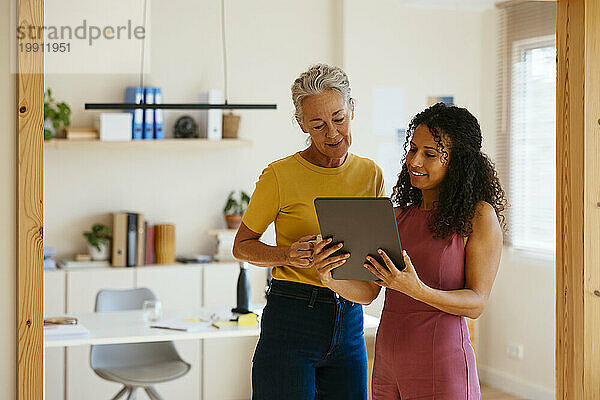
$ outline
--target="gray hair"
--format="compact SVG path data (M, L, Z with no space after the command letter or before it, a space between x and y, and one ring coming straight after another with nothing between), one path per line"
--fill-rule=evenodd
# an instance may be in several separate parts
M327 89L331 89L340 93L348 104L351 100L351 92L349 84L349 80L346 74L341 68L324 64L317 64L312 66L305 72L304 72L296 79L291 87L292 97L295 109L295 117L302 121L302 100L308 96L321 93Z

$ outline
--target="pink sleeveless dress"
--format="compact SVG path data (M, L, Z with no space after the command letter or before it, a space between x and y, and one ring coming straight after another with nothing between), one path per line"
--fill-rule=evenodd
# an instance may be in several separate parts
M377 334L372 386L373 400L403 399L441 399L448 400L481 398L474 353L469 337L465 318L446 313L395 290L386 289L384 308ZM431 212L412 207L403 212L397 217L398 230L402 246L407 251L421 280L430 287L443 290L463 289L465 282L465 250L463 237L455 234L443 239L434 239L428 227L428 218Z

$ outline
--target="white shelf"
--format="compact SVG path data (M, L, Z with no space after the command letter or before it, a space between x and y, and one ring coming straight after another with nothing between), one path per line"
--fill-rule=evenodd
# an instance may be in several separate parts
M141 140L116 142L93 140L77 140L54 139L44 142L45 149L81 149L104 148L129 149L139 148L140 149L188 149L192 150L219 149L239 147L247 147L251 145L251 141L246 139L225 139L219 140L197 139L173 139L151 140Z
M215 266L221 266L227 264L237 264L240 262L232 258L232 260L226 260L220 261L216 260L205 263L181 263L177 262L173 264L152 264L130 267L115 267L111 266L103 267L91 267L69 268L60 268L49 270L44 270L44 273L65 272L96 271L123 271L128 270L130 271L144 269L149 269L153 268L157 269L180 268L208 267Z

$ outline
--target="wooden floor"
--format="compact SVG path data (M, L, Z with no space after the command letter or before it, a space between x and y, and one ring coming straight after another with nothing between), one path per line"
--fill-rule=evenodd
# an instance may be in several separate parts
M481 385L482 400L523 400L523 399L504 393L499 390L485 385Z

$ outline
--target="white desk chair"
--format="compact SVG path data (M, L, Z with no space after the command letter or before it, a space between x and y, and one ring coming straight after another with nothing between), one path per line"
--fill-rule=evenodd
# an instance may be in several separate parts
M125 386L111 399L116 400L127 394L127 400L135 400L137 388L143 388L152 400L163 400L156 390L153 385L178 378L186 374L190 369L190 365L181 359L173 343L169 342L163 342L99 345L91 345L90 364L95 373L104 379L120 383ZM96 296L95 312L101 312L131 310L141 309L145 300L157 300L154 294L148 287L128 290L100 290Z

